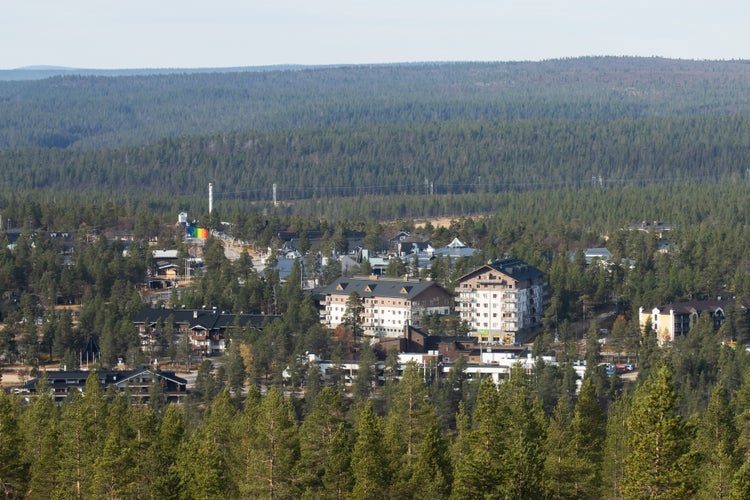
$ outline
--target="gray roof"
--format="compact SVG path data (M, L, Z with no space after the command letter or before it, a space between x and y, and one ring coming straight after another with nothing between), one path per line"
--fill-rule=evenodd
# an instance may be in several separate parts
M470 272L460 278L462 280L488 268L493 269L517 281L538 279L546 275L542 271L519 259L510 258L493 261Z
M430 288L435 287L443 291L447 294L448 292L434 282L427 281L407 280L397 278L369 277L356 278L340 277L330 285L321 289L319 293L324 296L331 295L348 295L355 291L361 297L365 298L378 297L404 297L411 300L415 298Z
M49 371L45 372L48 380L48 384L58 393L64 389L71 387L84 387L89 376L93 375L98 378L100 384L105 387L111 384L116 385L123 385L120 383L128 381L146 372L158 377L166 379L178 385L187 386L187 380L178 376L172 371L151 370L147 368L143 367L135 370L99 370L89 371L83 370L59 371ZM37 384L41 377L37 377L30 380L23 385L22 389L31 392L35 392Z
M706 311L713 313L720 309L724 310L726 308L735 305L742 305L742 303L734 300L708 300L704 301L688 301L668 304L656 308L663 312L667 312L671 310L678 314L688 314L697 313L699 314Z
M467 258L471 257L475 254L477 250L471 247L467 247L446 247L437 249L434 251L434 255L440 255L447 256L453 258L465 257Z

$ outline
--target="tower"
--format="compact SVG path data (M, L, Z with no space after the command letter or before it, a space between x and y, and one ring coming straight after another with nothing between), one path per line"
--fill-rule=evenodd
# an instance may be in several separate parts
M208 183L208 213L210 214L212 213L213 203L213 187L212 183Z

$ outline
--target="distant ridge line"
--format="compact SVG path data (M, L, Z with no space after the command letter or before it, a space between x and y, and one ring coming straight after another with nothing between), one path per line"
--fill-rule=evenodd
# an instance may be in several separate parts
M654 56L650 57L638 56L602 56L586 56L537 60L499 61L427 61L380 63L303 64L286 64L270 65L190 68L190 67L138 68L114 68L106 69L80 68L50 65L33 65L11 69L0 69L0 81L27 80L45 79L56 76L107 76L111 77L183 74L238 73L245 72L292 71L339 68L350 68L442 66L470 64L487 65L497 65L540 64L562 62L618 59L635 61L644 60L657 60L677 62L710 63L734 63L745 64L750 63L749 59L713 60L679 59Z

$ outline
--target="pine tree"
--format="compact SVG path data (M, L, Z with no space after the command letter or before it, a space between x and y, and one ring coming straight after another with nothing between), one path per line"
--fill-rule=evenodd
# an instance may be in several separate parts
M566 400L561 397L550 420L545 445L546 456L544 464L545 489L550 499L574 498L572 485L570 483L570 479L574 474L575 453L570 422L572 418L572 412Z
M352 429L346 423L342 422L336 431L330 444L327 459L324 465L323 481L325 497L337 500L342 500L349 497L354 484L354 479L351 466L354 443Z
M346 301L346 309L342 318L342 323L351 329L355 337L361 336L363 332L362 333L363 320L362 315L364 312L364 305L362 299L357 292L351 292Z
M699 484L697 494L698 498L713 499L724 499L729 498L730 486L735 473L739 467L739 461L735 451L738 435L735 426L731 409L726 391L723 386L719 385L714 389L707 409L699 423L695 438L692 443L698 464L698 469L704 472L697 477Z
M735 415L735 427L738 431L739 436L737 444L737 453L742 455L741 465L739 469L735 474L732 481L730 493L730 498L739 500L740 499L750 498L750 383L750 370L747 370L744 375L744 379L742 384L736 394L734 400L734 405L737 410L737 415Z
M543 489L542 481L544 460L543 445L545 438L546 421L540 401L532 398L528 380L524 368L518 365L511 368L510 379L499 387L501 407L507 407L507 417L504 438L503 467L506 475L500 486L502 496L514 498L529 498L538 497Z
M627 424L630 435L628 441L631 452L625 459L624 477L622 490L627 498L673 499L681 499L694 492L691 484L692 472L692 464L688 449L689 439L685 424L677 413L677 396L673 386L671 369L667 364L662 362L642 385L636 390Z
M463 402L459 402L459 405L456 417L456 434L455 438L451 444L450 450L451 460L451 468L454 473L459 469L459 465L467 462L470 456L471 450L470 438L472 429L470 419L466 412Z
M59 418L58 406L55 404L46 374L45 372L37 381L36 388L36 396L23 414L24 450L24 460L30 464L29 490L36 497L50 497L54 484L55 471L57 460L57 422Z
M271 388L258 407L253 427L248 430L250 436L248 443L252 451L249 455L244 477L240 484L240 492L245 496L259 498L285 498L293 496L293 472L299 453L297 429L291 405L283 400L281 393L275 388Z
M233 428L230 424L235 416L235 411L228 392L224 390L215 398L200 425L188 438L182 441L175 464L180 480L181 497L190 498L225 498L237 496L236 486L229 473L232 454L232 447L236 442Z
M182 440L185 433L185 425L183 412L175 405L168 405L165 410L161 421L158 426L156 435L150 444L147 455L153 467L158 466L158 471L153 480L150 489L153 498L177 498L179 491L179 477L175 465Z
M55 496L82 498L87 495L92 484L95 460L102 454L106 432L107 407L102 388L95 372L91 372L86 382L83 394L78 391L72 391L64 401L59 429L59 463L56 485Z
M625 497L622 490L624 475L624 460L627 455L628 440L627 419L630 408L630 395L624 394L610 405L606 428L606 435L603 452L602 483L602 492L605 497L615 500L623 500Z
M157 416L150 406L137 406L129 407L129 427L133 433L130 446L134 463L131 474L137 479L133 483L131 495L136 498L144 498L153 494L154 486L161 475L166 475L171 463L164 463L154 460L155 456L152 454L153 444L156 439L159 424Z
M475 428L468 430L463 422L458 422L462 424L457 442L454 446L454 483L452 493L453 498L476 498L486 495L496 495L504 480L511 471L507 470L504 458L506 440L503 435L507 430L506 426L509 422L509 412L501 407L497 389L491 378L482 380L473 419Z
M22 453L23 441L19 424L20 418L20 409L13 397L0 388L0 491L8 498L22 497L26 490L28 464L24 462Z
M401 379L396 386L394 395L386 421L384 435L384 444L387 461L390 466L390 496L395 497L409 497L414 493L410 491L412 473L421 447L425 432L433 425L437 425L437 418L433 407L427 400L427 388L416 363L412 362L406 365Z
M323 479L330 454L334 452L332 446L340 425L345 422L345 412L341 393L329 387L324 387L315 399L315 404L312 410L306 417L300 427L300 460L295 474L302 486L303 491L311 495L321 495L323 488Z
M314 411L316 400L323 388L322 373L318 364L314 364L309 367L305 379L304 389L305 405L305 412L308 414L313 411Z
M586 377L582 385L571 423L571 437L574 448L573 492L576 498L599 498L599 491L601 478L600 473L602 462L602 450L606 433L606 418L599 405L592 380Z
M376 369L377 359L368 340L362 338L359 363L357 372L353 378L352 385L352 392L355 400L362 401L370 397L377 374Z
M413 468L413 472L410 479L409 490L412 498L437 500L450 498L452 479L452 470L448 445L437 424L433 423L426 430L418 456Z
M115 396L114 400L110 405L106 421L106 434L102 451L96 458L93 465L92 480L90 490L93 496L97 498L118 498L132 496L135 490L135 482L140 479L134 475L136 458L134 432L131 426L131 413L127 394L121 393Z
M383 450L381 424L378 416L374 413L371 401L367 399L359 416L359 421L357 427L357 436L354 447L351 464L354 483L352 494L354 498L365 500L386 498L388 480L387 473L387 464Z

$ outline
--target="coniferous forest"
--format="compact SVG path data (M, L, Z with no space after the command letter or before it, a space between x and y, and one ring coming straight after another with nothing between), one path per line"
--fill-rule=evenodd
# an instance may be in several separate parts
M320 235L313 244L300 237L305 262L349 251L351 231L363 234L362 244L376 251L393 231L419 232L437 248L457 238L478 250L472 258L436 260L419 274L453 291L456 279L489 260L512 255L546 272L550 289L543 327L533 344L534 370L515 369L504 383L469 377L459 361L445 378L415 363L398 370L394 351L376 352L366 343L325 329L312 298L299 284L311 278L328 284L342 272L334 265L295 267L287 280L255 268L248 253L230 261L219 238L209 237L203 249L205 272L165 305L247 312L268 316L261 329L236 329L219 364L203 361L184 404L165 404L155 383L148 405L131 405L129 395L102 388L94 378L58 405L43 385L32 398L0 390L0 491L12 498L749 498L750 490L750 322L744 305L750 297L750 65L744 61L684 61L631 58L585 58L531 63L467 63L298 68L150 74L66 74L26 80L0 80L0 241L0 365L20 365L37 375L49 361L75 368L85 342L94 337L102 353L97 368L148 363L154 353L144 352L132 319L144 303L138 288L154 265L148 241L188 254L176 213L186 211L203 226L223 230L257 248L278 247L280 231ZM652 330L639 326L637 309L719 297L736 300L719 329L703 314L686 335L660 346ZM333 361L358 357L361 370L348 382L342 373L326 382L305 360L308 352ZM603 350L626 355L637 367L637 377L625 380L602 367ZM165 358L184 364L177 334L161 323L159 343ZM430 335L459 335L463 327L455 317L430 321ZM582 250L605 246L613 255L609 266L586 264ZM666 236L632 228L644 221L666 221L671 229ZM592 313L613 312L605 347ZM212 181L217 197L210 215L205 190ZM573 365L586 359L586 376L578 381ZM380 384L374 367L378 358L386 364ZM451 219L448 225L432 225L436 217ZM280 204L270 202L275 183Z

